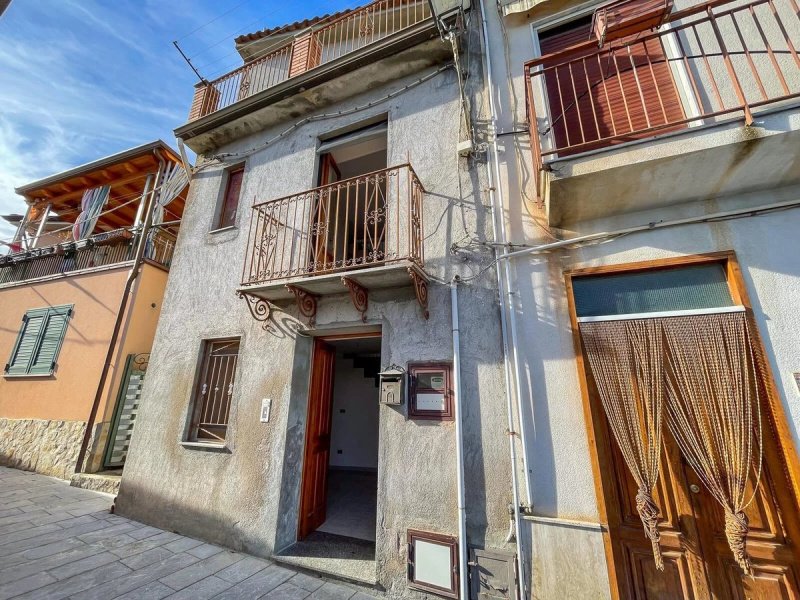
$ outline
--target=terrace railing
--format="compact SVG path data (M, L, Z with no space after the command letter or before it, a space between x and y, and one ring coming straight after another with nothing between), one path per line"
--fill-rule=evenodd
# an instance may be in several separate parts
M27 281L51 276L71 273L128 262L134 259L139 235L139 231L123 228L97 234L79 242L67 242L51 246L0 256L0 285ZM163 230L156 228L150 230L143 257L168 268L174 251L175 235Z
M242 66L210 82L197 84L189 121L195 120L222 109L309 70L328 63L431 18L431 14L428 0L379 0L303 32L293 39L277 47L269 48L261 55Z
M545 159L566 156L623 142L648 138L664 132L741 117L750 125L754 110L800 97L800 61L797 46L800 41L800 13L797 0L753 0L749 2L718 0L701 4L673 13L659 29L608 43L600 48L596 40L589 40L526 63L527 100L534 166L539 173Z
M242 278L243 285L264 284L293 277L314 276L393 264L405 261L424 266L422 205L424 189L411 166L406 164L347 179L282 198L256 204L252 211L246 258Z

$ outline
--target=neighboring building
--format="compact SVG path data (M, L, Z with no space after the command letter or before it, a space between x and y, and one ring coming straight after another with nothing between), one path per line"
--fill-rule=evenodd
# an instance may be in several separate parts
M18 187L28 206L27 214L5 217L18 228L7 255L0 256L0 352L5 367L0 382L0 463L69 479L82 459L79 471L90 473L110 470L117 474L95 482L110 491L119 483L118 471L123 465L137 409L140 388L161 307L165 285L184 205L186 179L179 155L163 142L157 141ZM146 217L146 207L152 202L154 218ZM84 478L78 485L89 485Z
M523 397L528 486L520 485L521 500L532 503L534 515L524 518L530 533L533 598L786 598L800 595L800 473L797 450L800 432L800 350L797 298L800 290L800 76L800 21L794 0L757 0L738 2L616 2L593 20L599 2L518 1L486 5L498 122L500 170L510 242L527 245L511 258L511 293L517 300L514 312ZM665 417L661 473L653 498L660 511L660 543L665 569L659 572L637 509L637 489L610 422L602 405L615 375L621 390L655 390L665 380L654 375L651 387L632 379L662 369L687 376L664 396L670 405L694 384L717 390L721 381L758 391L761 432L749 437L748 410L737 409L720 419L739 426L756 459L759 437L763 438L763 471L754 501L745 510L750 529L746 546L754 576L744 575L726 541L724 510L690 464L697 463L671 433L674 414ZM736 351L733 340L754 351L743 354L762 384L747 388L748 366L719 367L718 356ZM725 314L745 316L750 332L741 338L725 335L726 344L712 338ZM678 335L643 334L638 346L628 337L634 326L669 332L682 319L686 328ZM694 450L702 456L709 447L740 448L731 429L724 437ZM674 431L684 436L703 419L692 417ZM649 342L650 359L624 354ZM612 338L613 320L627 332ZM701 406L710 395L698 394L693 406ZM752 492L755 479L751 470L746 497ZM638 364L638 375L623 373Z
M471 120L464 107L484 104L477 19L458 11L445 22L456 29L453 38L442 40L426 0L381 0L363 7L239 37L235 43L246 64L229 74L197 86L188 122L175 132L199 157L154 346L139 416L116 506L120 514L255 554L383 588L392 597L422 597L429 592L456 597L467 579L468 550L475 587L492 585L514 594L514 543L507 541L512 494L502 348L485 169L471 142ZM451 280L455 277L458 324L454 335ZM392 379L406 380L406 396Z

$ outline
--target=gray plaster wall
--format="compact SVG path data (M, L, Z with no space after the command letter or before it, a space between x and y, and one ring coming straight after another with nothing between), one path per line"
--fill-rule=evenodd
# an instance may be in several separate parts
M411 163L427 191L424 201L426 270L435 278L472 277L487 266L491 253L480 247L451 254L451 245L469 238L486 240L491 230L482 168L456 156L460 124L458 86L452 68L387 102L379 98L415 80L416 75L325 110L329 113L374 101L376 105L360 113L308 123L280 141L248 156L236 228L209 234L222 180L221 167L206 168L194 177L174 258L134 433L117 502L119 513L267 557L295 542L312 344L309 335L335 331L357 331L364 328L347 295L321 298L315 331L305 331L293 305L276 312L270 331L265 331L235 295L246 250L249 208L253 201L276 198L315 187L318 136L382 113L388 115L388 165ZM511 550L504 542L508 523L506 509L511 496L496 282L489 271L460 286L463 417L465 435L467 518L470 545ZM454 423L408 420L405 407L379 407L377 581L393 597L420 596L406 587L406 529L412 528L457 535L455 440ZM410 287L370 294L366 325L383 331L381 365L452 359L450 289L435 280L430 285L430 319L425 321ZM202 450L181 446L202 339L241 335L241 351L233 394L227 444L224 450ZM285 123L218 149L233 153L253 148L288 127ZM262 398L273 399L270 423L258 422ZM475 65L475 86L480 90L479 67Z
M800 424L800 394L791 374L800 370L800 346L796 333L800 320L794 305L800 282L800 242L796 233L800 220L800 210L796 209L757 217L634 234L576 248L517 258L512 265L519 333L533 498L534 517L525 521L531 552L527 558L532 570L533 598L610 598L609 578L569 315L564 277L565 270L729 250L737 254L790 428L797 444ZM778 114L771 134L785 146L742 172L744 179L770 181L772 189L744 193L741 183L726 190L727 197L707 193L701 200L688 194L669 202L670 189L690 189L692 180L706 184L708 160L692 160L678 177L656 178L646 161L666 155L663 144L630 145L617 152L599 152L571 160L570 170L554 176L587 173L584 198L587 207L613 205L621 201L614 190L630 188L626 166L637 162L645 165L639 172L644 202L648 203L647 188L663 196L661 207L645 210L631 201L620 214L603 218L576 219L563 229L550 228L544 210L537 206L529 134L499 137L506 224L511 242L534 246L570 237L742 207L800 198L800 193L778 168L797 157L785 148L798 125L792 119ZM536 55L530 26L587 2L546 2L501 21L491 3L487 3L490 44L500 114L498 128L502 131L526 130L524 63ZM696 135L681 134L682 151L700 144L721 145L748 135L741 122L718 132L698 131ZM601 176L609 167L619 167L615 181L606 176L604 185L592 186L592 171Z

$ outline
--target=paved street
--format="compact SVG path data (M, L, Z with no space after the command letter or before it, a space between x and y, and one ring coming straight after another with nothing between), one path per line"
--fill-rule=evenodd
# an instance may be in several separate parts
M252 599L367 600L372 597L347 585L296 572L283 566L109 514L112 496L71 487L64 481L0 466L0 599L51 600L66 598L78 600L143 599Z

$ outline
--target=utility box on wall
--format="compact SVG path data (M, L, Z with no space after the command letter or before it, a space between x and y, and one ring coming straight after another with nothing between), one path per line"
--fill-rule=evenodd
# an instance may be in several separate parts
M394 365L379 373L380 379L380 401L382 404L395 405L402 405L405 394L405 389L406 371L401 367Z

